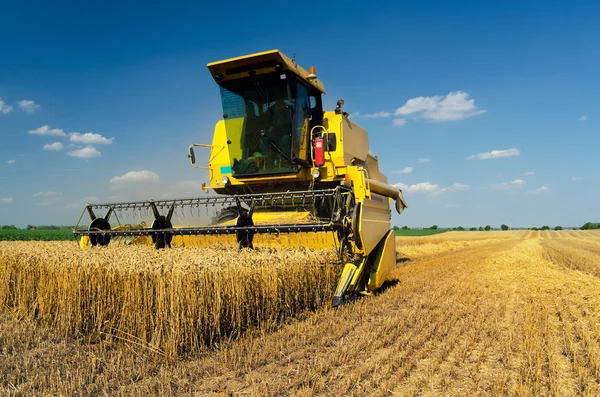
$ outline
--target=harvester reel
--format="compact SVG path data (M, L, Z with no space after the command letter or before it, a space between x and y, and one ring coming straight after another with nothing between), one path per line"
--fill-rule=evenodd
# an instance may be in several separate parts
M88 212L93 222L83 229L79 227L79 221L73 232L80 243L88 237L92 245L108 245L112 238L141 237L137 241L141 243L152 242L156 249L165 248L171 245L175 236L185 236L220 235L235 236L238 248L254 248L254 236L267 234L276 235L295 233L338 233L339 238L346 237L346 241L352 241L351 224L348 208L352 206L350 189L341 187L327 189L253 194L255 193L227 196L214 196L202 198L171 199L155 201L147 201L98 204L87 204L82 215ZM206 225L174 227L171 220L175 209L190 208L190 213L201 206L212 207L224 208L211 218L212 222ZM128 225L111 228L109 221L113 212L134 211L143 211L154 218L149 227L143 222L133 225ZM308 214L297 222L289 223L286 217L283 223L277 221L276 217L269 223L270 217L262 218L260 222L255 222L253 218L254 210L270 212L288 211L290 213L302 212ZM106 216L97 219L93 211L107 208ZM321 217L315 213L319 207ZM347 256L347 248L343 254Z

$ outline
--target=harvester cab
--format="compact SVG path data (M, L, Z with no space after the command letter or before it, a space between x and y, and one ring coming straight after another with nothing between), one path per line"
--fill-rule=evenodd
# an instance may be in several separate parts
M187 151L192 166L208 170L209 183L202 186L217 194L195 198L86 205L74 233L81 245L108 245L111 240L126 244L150 244L157 248L185 245L235 244L239 249L263 246L305 246L336 249L343 268L333 302L335 307L350 295L379 289L396 262L395 238L391 226L391 203L400 214L407 206L400 190L387 182L387 178L379 171L378 158L369 151L368 132L352 121L342 109L343 100L339 100L334 111L323 111L322 99L325 89L312 66L308 72L277 49L208 64L208 68L220 91L223 110L222 119L216 124L211 144L191 144ZM197 214L189 223L173 225L173 215ZM207 151L208 166L197 165L197 154L194 149ZM137 215L134 222L125 225L121 220L132 213ZM92 220L88 225L79 226L86 212ZM107 213L103 218L96 218L94 210Z
M310 74L279 51L275 50L208 64L208 68L220 89L223 112L223 120L217 124L212 145L190 145L190 160L195 159L194 146L202 146L210 150L209 168L211 189L218 193L233 194L262 191L271 193L273 189L266 181L276 181L280 190L297 189L300 181L306 185L314 179L310 172L314 168L312 139L323 134L323 112L321 96L325 91L323 85L316 77L314 67Z

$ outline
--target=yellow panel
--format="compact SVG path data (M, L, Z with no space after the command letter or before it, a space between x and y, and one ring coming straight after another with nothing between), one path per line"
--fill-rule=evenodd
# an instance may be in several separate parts
M359 220L359 231L360 237L363 243L363 250L365 254L369 254L375 247L381 239L390 229L390 213L388 201L386 200L380 202L376 199L364 199L361 208L361 214Z
M264 234L254 236L253 244L255 248L274 248L287 247L300 248L302 247L332 249L337 246L337 238L332 232L308 232L306 233L287 233L278 235ZM183 236L174 236L171 245L174 247L197 246L204 247L212 247L225 246L233 248L237 248L237 244L235 235L204 235L192 236L187 235ZM127 244L154 246L150 236L141 236L134 239L129 237L126 241ZM121 238L111 240L111 244L125 244Z
M240 117L238 118L226 119L224 125L225 123L226 136L223 143L226 145L228 140L233 143L228 145L229 155L230 156L228 160L230 161L235 158L239 160L242 156L241 143L241 138L244 127L245 121L245 117Z
M344 154L345 164L350 165L354 165L366 161L369 150L368 132L347 117L343 117L342 124L342 137Z
M396 264L396 257L395 238L394 231L390 230L382 240L375 253L372 271L371 271L368 283L368 289L371 291L375 290L381 287L390 272Z

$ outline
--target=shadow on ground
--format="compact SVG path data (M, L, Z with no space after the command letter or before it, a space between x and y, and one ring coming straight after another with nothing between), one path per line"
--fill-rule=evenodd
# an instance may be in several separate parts
M387 289L388 289L395 286L401 282L399 279L393 279L389 280L386 280L379 289L378 289L372 294L377 295L384 293Z

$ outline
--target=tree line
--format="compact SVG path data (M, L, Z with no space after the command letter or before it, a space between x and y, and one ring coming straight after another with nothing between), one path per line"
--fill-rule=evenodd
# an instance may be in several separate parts
M481 226L477 227L471 227L467 229L461 226L455 227L447 228L444 230L459 231L463 231L467 230L472 231L489 231L493 229L489 224L484 227ZM555 226L552 228L549 226L545 225L541 227L531 227L526 229L537 231L538 230L557 230L555 231L563 230L563 226ZM600 229L600 223L588 222L579 228L582 230ZM395 230L413 230L406 225L401 227L395 226L392 228ZM438 225L433 225L422 229L426 230L438 230ZM502 224L499 229L505 231L511 229L507 224Z
M58 225L27 225L25 229L26 230L70 230L74 228L72 226ZM2 230L18 230L21 228L19 228L14 225L1 225L0 228Z

